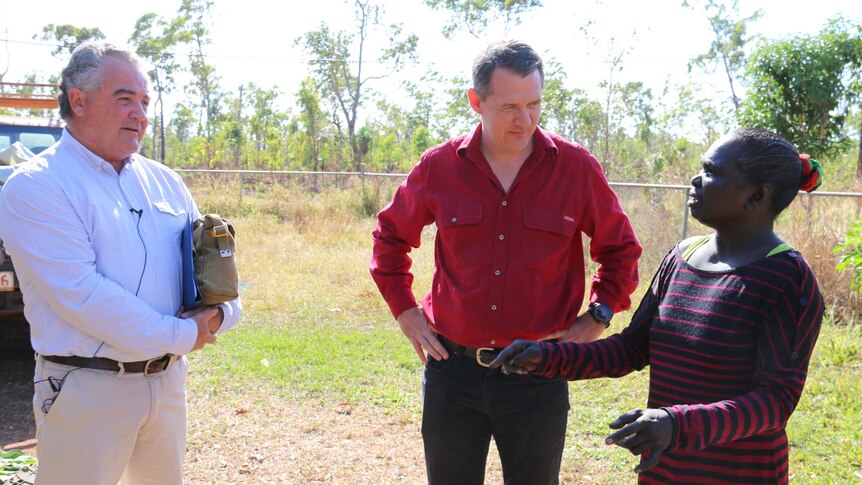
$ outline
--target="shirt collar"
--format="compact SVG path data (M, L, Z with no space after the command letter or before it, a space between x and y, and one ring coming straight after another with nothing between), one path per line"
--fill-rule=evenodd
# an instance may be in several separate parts
M95 169L100 170L109 171L116 174L114 167L108 162L94 153L80 142L69 132L67 128L63 128L63 133L61 138L61 142L75 152L82 158L91 164ZM124 168L134 161L134 153L123 161Z
M533 136L533 151L528 158L534 158L543 159L545 154L555 157L558 152L558 147L548 132L537 126ZM462 159L466 158L475 160L477 154L481 154L480 145L482 124L480 122L473 131L467 134L457 148L456 152Z

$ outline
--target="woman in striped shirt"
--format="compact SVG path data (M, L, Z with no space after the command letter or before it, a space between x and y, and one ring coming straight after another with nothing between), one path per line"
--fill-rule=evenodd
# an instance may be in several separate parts
M779 238L773 230L775 217L790 204L800 189L810 192L819 186L822 174L818 162L798 153L783 137L761 129L738 129L714 143L701 161L702 171L691 180L689 207L692 216L715 231L712 235L681 240L665 257L629 326L619 334L591 343L545 343L517 341L501 352L491 367L503 366L503 372L534 373L549 376L566 375L570 380L622 376L650 365L649 408L630 411L609 425L616 430L605 442L621 446L642 457L636 469L640 483L784 483L788 482L788 447L785 424L798 403L805 383L810 356L819 332L824 306L814 275L800 253Z

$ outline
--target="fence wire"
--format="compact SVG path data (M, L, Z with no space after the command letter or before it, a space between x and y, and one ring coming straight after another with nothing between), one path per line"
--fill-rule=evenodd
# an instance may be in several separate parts
M836 321L853 321L862 310L862 295L851 290L852 272L840 272L835 268L841 255L834 252L834 248L846 233L852 222L862 218L862 193L850 192L801 193L776 221L776 231L786 241L799 250L812 267ZM263 201L271 206L274 198L285 197L283 189L325 194L334 189L345 195L354 190L357 195L354 199L363 201L357 217L372 216L389 201L398 185L406 178L406 174L346 172L178 169L194 192L203 189L234 200L240 205ZM636 234L645 250L640 263L642 279L647 281L666 253L678 241L691 235L708 234L712 231L690 218L687 205L690 186L623 182L610 182L630 218ZM282 220L290 221L290 215L277 214Z

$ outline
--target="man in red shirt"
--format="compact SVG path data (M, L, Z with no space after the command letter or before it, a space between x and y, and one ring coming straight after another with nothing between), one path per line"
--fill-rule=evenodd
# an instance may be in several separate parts
M393 315L425 365L422 431L429 484L482 484L490 438L495 437L506 483L557 484L569 405L566 381L525 376L504 376L486 367L501 349L517 339L589 342L600 336L614 312L630 308L629 294L637 287L637 262L642 250L596 159L584 147L538 128L544 76L540 57L527 44L513 41L491 44L473 62L473 88L467 92L471 107L482 119L475 130L426 151L386 208L379 212L370 271ZM422 228L436 222L435 260L432 288L419 305L412 290L410 249L419 246ZM588 311L578 317L585 293L585 266L582 233L590 237L590 257L600 265L591 280Z

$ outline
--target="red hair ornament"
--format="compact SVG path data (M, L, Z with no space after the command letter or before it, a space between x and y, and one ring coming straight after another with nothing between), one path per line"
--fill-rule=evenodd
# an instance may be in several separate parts
M807 192L811 192L817 189L821 185L823 176L822 167L818 161L803 153L799 155L802 162L802 166L803 182L800 190Z

